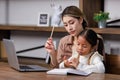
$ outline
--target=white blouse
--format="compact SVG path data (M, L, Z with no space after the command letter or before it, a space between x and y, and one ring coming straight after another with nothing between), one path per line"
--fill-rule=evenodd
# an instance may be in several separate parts
M80 63L78 65L76 69L89 72L102 73L106 72L105 71L105 68L103 62L103 56L101 55L96 51L96 52L88 54L89 55L81 56L80 54L79 61ZM59 68L65 68L64 63L65 62L61 62L59 65ZM69 61L73 56L68 59ZM89 64L88 65L88 63L89 63Z

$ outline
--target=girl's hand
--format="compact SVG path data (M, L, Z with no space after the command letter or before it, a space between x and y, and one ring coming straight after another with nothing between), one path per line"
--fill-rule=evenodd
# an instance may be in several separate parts
M67 58L66 56L63 57L64 65L64 66L68 68L71 67L70 64L70 63Z
M69 65L73 68L77 68L77 67L79 63L79 58L72 58L70 61L71 64Z
M68 60L64 60L64 66L68 68L70 67L70 62Z
M48 39L45 44L45 47L48 52L48 53L53 54L51 53L55 53L55 48L53 43L53 39L52 38L48 38Z
M73 57L73 58L69 60L65 59L64 60L64 66L68 68L76 68L78 66L79 62L79 56L76 58Z

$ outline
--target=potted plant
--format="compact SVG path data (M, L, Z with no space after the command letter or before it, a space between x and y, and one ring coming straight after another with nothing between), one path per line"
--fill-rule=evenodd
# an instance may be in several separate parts
M93 18L97 23L98 21L98 24L99 28L103 28L106 27L106 20L110 19L109 18L109 12L104 12L100 11L99 13L95 13Z

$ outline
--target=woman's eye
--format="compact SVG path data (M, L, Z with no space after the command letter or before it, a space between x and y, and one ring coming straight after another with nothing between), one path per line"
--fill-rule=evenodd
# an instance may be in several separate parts
M72 22L71 20L70 24L74 24L73 20Z
M64 27L67 27L67 24L64 24Z

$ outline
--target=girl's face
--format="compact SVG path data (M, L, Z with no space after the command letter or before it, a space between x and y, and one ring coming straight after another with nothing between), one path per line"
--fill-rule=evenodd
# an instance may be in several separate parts
M73 36L77 36L83 29L82 25L83 19L80 18L79 20L73 17L68 16L64 16L63 19L63 23L65 28L69 34Z
M77 48L77 52L81 55L86 55L90 53L93 49L90 44L84 37L80 36L78 38L77 45L78 43Z

